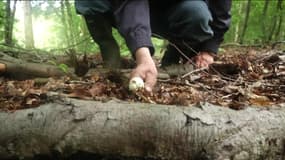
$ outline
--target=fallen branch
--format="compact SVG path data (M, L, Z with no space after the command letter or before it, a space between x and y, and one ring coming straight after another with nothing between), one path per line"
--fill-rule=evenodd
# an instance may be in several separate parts
M44 64L26 62L22 60L14 58L3 53L0 53L0 72L5 74L12 78L19 79L35 78L40 77L58 77L62 76L67 75L75 77L73 69L69 69L68 72L64 72L62 69L57 66Z
M181 78L185 78L185 77L189 76L194 73L206 70L208 67L202 67L204 68L199 68L189 72L183 75Z
M264 47L264 44L247 44L233 43L224 43L226 44L221 44L221 47Z

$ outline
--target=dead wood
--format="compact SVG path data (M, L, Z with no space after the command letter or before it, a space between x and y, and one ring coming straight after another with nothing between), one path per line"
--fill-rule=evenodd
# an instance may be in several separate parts
M284 159L285 153L285 105L276 106L269 109L264 109L251 107L240 111L236 111L207 104L203 104L191 107L162 106L153 104L129 103L110 101L106 103L68 99L43 105L37 108L22 110L18 110L12 113L8 113L4 112L0 113L0 159L17 158L32 158L38 155L49 155L49 157L65 158L77 152L86 152L106 155L110 154L131 157L150 157L156 159L186 160L191 159L232 159L236 160L243 159Z
M73 69L70 69L66 71L63 70L57 66L53 65L35 63L27 62L26 61L15 58L3 53L0 53L0 60L1 72L10 77L17 79L24 79L42 77L58 77L66 75L74 76L73 73Z

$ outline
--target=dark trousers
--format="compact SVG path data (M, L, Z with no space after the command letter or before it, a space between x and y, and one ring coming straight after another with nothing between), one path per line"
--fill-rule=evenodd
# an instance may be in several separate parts
M89 31L93 39L98 45L100 49L102 58L104 62L104 66L108 67L109 68L116 68L120 67L120 56L119 47L114 38L112 34L112 27L114 23L112 13L107 12L107 13L102 14L88 15L84 15L85 20Z
M202 0L184 0L174 5L168 9L160 8L161 7L153 8L157 6L155 4L151 9L151 18L152 32L161 36L167 39L171 43L167 46L167 50L164 55L161 62L163 67L171 64L178 63L181 58L185 60L186 58L179 52L181 52L189 58L190 58L196 55L203 42L213 37L213 32L210 26L210 22L212 21L212 17L206 2Z
M150 0L150 10L151 28L154 35L158 35L169 40L171 44L166 48L168 49L165 54L162 60L162 65L168 65L173 63L177 63L182 55L178 52L176 48L179 48L185 54L190 57L194 56L195 54L192 49L199 51L199 48L203 42L209 39L213 36L213 32L210 26L210 22L212 21L212 17L207 5L204 0L190 0L170 1L173 3L165 3L162 1L155 0L157 1ZM95 42L99 44L104 60L104 53L106 58L110 56L107 52L101 50L109 50L103 48L111 48L109 47L104 47L104 42L108 41L115 44L110 29L112 27L113 19L112 14L108 12L103 13L97 12L96 16L91 15L85 16L89 30ZM111 57L115 56L113 51L112 53L113 55ZM81 12L81 14L85 14ZM102 48L100 44L103 46ZM115 46L114 44L111 46ZM118 54L117 52L114 53Z

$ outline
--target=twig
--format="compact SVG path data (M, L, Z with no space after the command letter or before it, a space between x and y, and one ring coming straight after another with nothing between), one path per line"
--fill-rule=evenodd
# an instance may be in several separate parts
M195 70L189 72L183 75L181 78L184 78L194 73L206 70L208 67L202 67L204 68L199 68Z
M50 51L53 51L66 50L79 45L86 41L90 39L89 35L88 37L87 37L84 39L74 44L72 44L66 47L62 48L54 49Z
M197 65L184 53L184 52L179 49L180 48L176 46L173 42L169 41L169 45L173 46L182 56L195 66ZM153 33L153 35L159 38L164 39L163 37L157 34Z
M173 79L157 79L158 82L162 82L167 83L165 82L169 82Z
M170 40L169 43L171 45L184 57L192 64L195 66L197 65L182 51L173 43ZM215 69L210 65L211 69L216 73L222 78L227 80L235 82L235 80L228 77L224 76ZM184 41L183 40L183 44L190 49L195 53L198 54L198 52L196 51ZM162 38L163 40L163 37L157 34L152 34L154 35L158 37L158 38ZM202 69L201 71L206 74L210 75L212 75ZM249 83L247 82L243 80L244 83Z
M247 44L233 43L225 43L220 45L222 46L220 47L229 47L233 46L240 47L262 47L265 45L263 44Z

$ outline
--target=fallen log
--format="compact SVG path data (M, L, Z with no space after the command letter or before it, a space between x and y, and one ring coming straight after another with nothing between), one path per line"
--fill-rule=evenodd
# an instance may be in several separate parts
M34 158L39 155L46 155L52 159L62 159L67 158L76 153L81 152L91 153L103 155L108 155L132 157L146 157L154 159L184 160L193 159L231 159L235 160L244 159L285 159L285 105L273 106L267 109L255 107L249 107L243 110L237 111L212 105L207 103L189 107L166 106L153 104L130 103L113 101L107 103L69 99L63 100L62 99L36 108L15 111L11 113L4 112L0 112L0 159Z
M6 54L0 52L0 73L7 75L7 76L12 78L21 80L24 79L34 78L45 77L43 78L52 77L60 77L65 75L69 75L70 76L75 77L73 69L69 69L68 71L65 71L58 67L59 66L45 64L41 64L37 63L27 62L23 60L12 57Z

